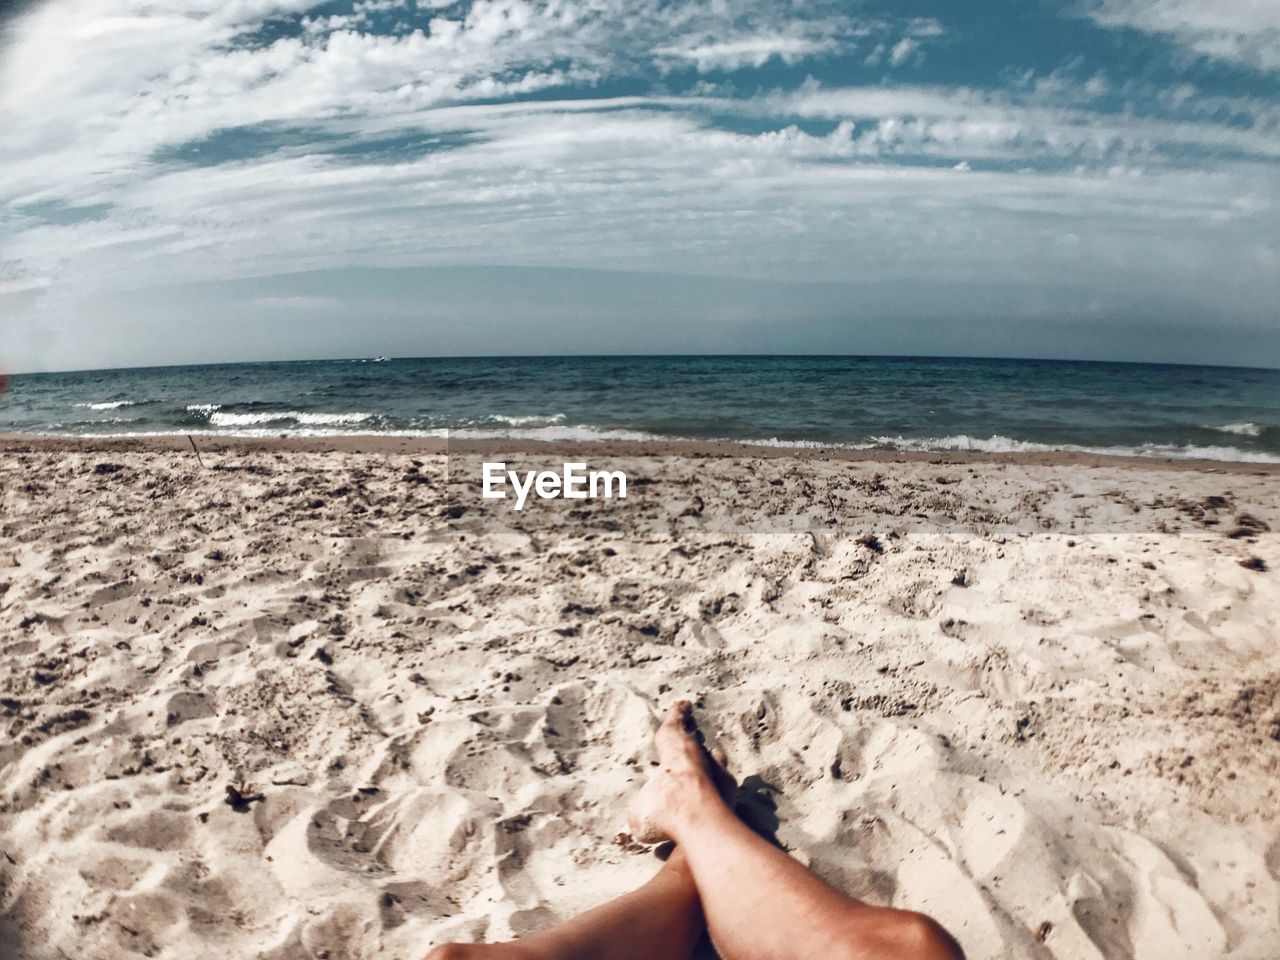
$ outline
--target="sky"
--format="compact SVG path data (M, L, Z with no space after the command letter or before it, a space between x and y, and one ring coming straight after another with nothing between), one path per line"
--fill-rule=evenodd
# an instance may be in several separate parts
M1280 366L1280 3L1269 0L974 0L968 3L799 0L54 0L0 5L0 370L26 371L240 360L366 356L617 353L866 353L1056 357Z

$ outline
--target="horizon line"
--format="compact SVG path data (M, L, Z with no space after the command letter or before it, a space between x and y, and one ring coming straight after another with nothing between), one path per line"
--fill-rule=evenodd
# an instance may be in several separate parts
M208 361L113 367L91 367L6 373L0 369L0 377L14 378L35 376L231 366L349 362L391 362L443 360L565 360L642 359L735 359L924 360L1029 363L1093 364L1100 365L1179 367L1191 369L1221 369L1272 372L1280 372L1280 367L1214 363L1192 363L1152 360L1106 360L1083 358L959 355L950 354L800 353L587 353L581 354L450 354L389 357L379 354L375 356L303 357L282 359Z

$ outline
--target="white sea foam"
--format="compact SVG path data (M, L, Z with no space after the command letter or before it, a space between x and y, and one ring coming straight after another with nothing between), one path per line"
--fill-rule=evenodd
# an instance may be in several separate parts
M829 442L799 439L774 438L726 439L710 442L729 442L752 446L758 446L789 449L852 449L856 450L873 449L879 444L871 443Z
M139 401L124 400L122 401L96 402L86 402L73 404L74 406L95 411L102 411L118 409L124 407L136 405Z
M251 438L361 436L448 439L506 439L518 441L583 443L607 442L728 443L779 448L846 450L886 449L912 452L1041 453L1062 452L1161 459L1198 459L1235 462L1280 463L1280 455L1225 446L1207 446L1146 443L1136 446L1091 446L1067 444L1054 445L996 435L985 438L962 435L935 437L875 436L863 442L829 442L780 438L701 438L661 435L634 430L601 428L587 425L558 424L536 427L382 430L357 428L373 415L366 413L325 414L294 411L227 415L216 411L209 417L212 429L137 431L93 435L116 437L168 436L180 433ZM48 435L63 435L56 424Z
M566 418L564 414L557 413L549 416L519 416L491 415L488 419L516 427L524 427L536 425L562 424Z
M251 413L229 413L215 410L209 414L210 425L221 427L243 427L276 422L291 421L304 426L339 426L354 425L365 422L373 416L369 413L312 413L296 411L278 411Z
M197 413L211 413L221 408L221 404L191 404L186 407L186 412Z
M1264 428L1256 423L1248 422L1238 422L1215 426L1210 426L1207 428L1230 434L1251 437L1258 437L1262 435Z
M292 419L287 414L276 413L241 414L216 412L211 413L209 420L215 426L235 427L246 426L287 419Z
M627 441L678 441L691 439L685 438L668 437L642 432L617 429L605 429L584 425L550 425L541 427L506 429L456 429L448 431L449 437L460 439L505 439L539 441L584 442Z
M1067 451L1084 452L1087 448L1069 445L1051 445L1028 441L1022 441L998 435L987 438L971 437L966 434L940 437L916 438L897 436L878 436L874 438L872 446L886 447L900 450L925 452L940 451L964 451L994 453ZM1092 448L1089 452L1100 452L1105 449L1115 455L1131 455L1134 451L1130 448Z
M302 413L294 414L292 418L301 424L310 426L333 425L352 425L362 423L372 418L373 413L356 412L354 413Z
M1243 462L1280 463L1280 456L1261 452L1240 450L1234 447L1160 444L1146 443L1136 446L1089 446L1069 444L1052 445L1030 441L1022 441L998 435L982 438L960 435L936 438L874 437L875 445L909 451L967 451L991 453L1032 452L1073 452L1109 456L1130 456L1175 459L1199 459Z
M187 436L232 437L242 439L273 439L285 436L292 438L375 437L418 439L447 439L449 431L442 429L421 430L355 431L318 428L296 429L265 428L257 427L228 430L203 428L175 430L129 431L90 434L93 438L117 439ZM84 437L84 433L64 433L53 431L40 435L49 436L67 436Z
M1052 445L994 435L985 439L964 435L924 438L877 436L865 442L828 442L779 438L697 438L663 435L619 429L605 429L583 425L558 425L535 428L499 429L456 429L445 432L452 439L499 439L571 442L697 442L706 443L729 442L779 448L850 450L888 449L923 452L966 451L985 453L1073 452L1105 456L1132 456L1152 458L1217 460L1243 462L1280 463L1280 456L1223 446L1170 445L1149 443L1138 446L1112 446Z

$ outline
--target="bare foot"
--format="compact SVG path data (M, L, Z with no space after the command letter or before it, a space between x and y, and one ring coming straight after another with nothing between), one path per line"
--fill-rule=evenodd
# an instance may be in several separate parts
M642 842L654 843L675 839L683 819L701 804L732 804L737 784L725 768L723 754L712 757L695 737L696 729L692 716L692 703L680 700L672 706L655 736L659 765L629 807L628 818L633 837Z

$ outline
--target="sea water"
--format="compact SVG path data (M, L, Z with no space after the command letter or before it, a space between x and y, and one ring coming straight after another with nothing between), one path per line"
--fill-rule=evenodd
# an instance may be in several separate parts
M41 434L130 436L178 433L250 436L375 434L561 440L730 440L760 444L919 450L1032 451L1065 450L1280 463L1280 371L1240 368L1031 360L870 357L717 357L599 357L358 359L139 368L14 376L0 400L0 430Z

